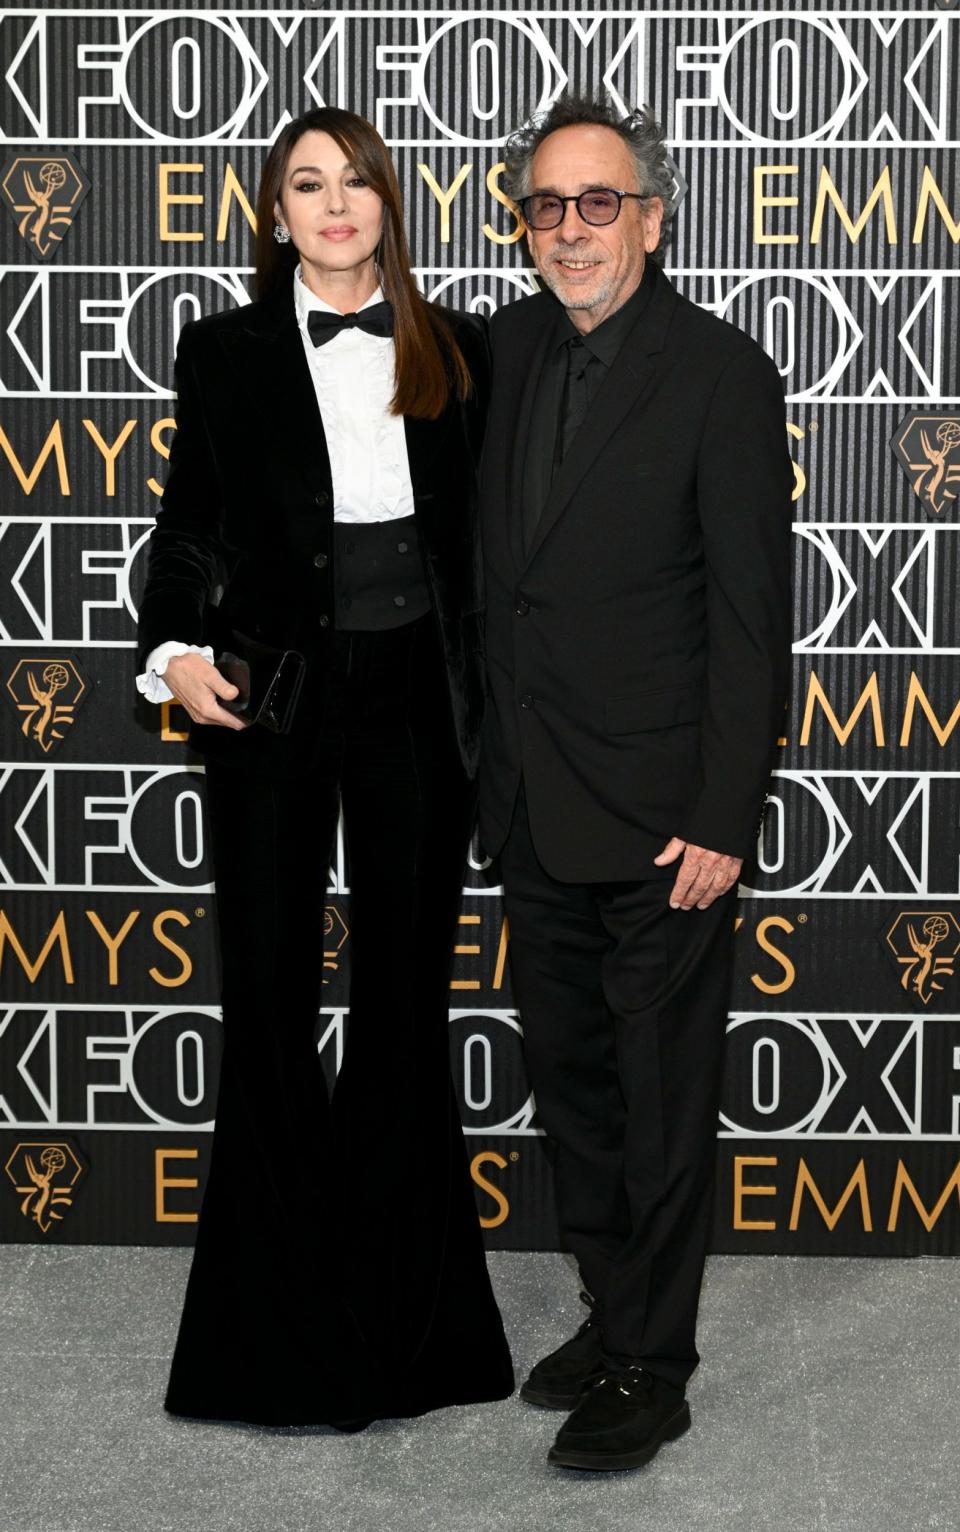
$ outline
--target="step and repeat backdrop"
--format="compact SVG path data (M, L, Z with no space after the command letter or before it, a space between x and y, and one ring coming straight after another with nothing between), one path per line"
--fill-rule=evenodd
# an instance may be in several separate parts
M648 102L667 127L680 203L667 269L678 290L757 337L780 365L795 478L795 675L756 873L741 891L713 1243L715 1251L960 1253L960 610L957 599L960 528L960 9L953 4L789 6L435 8L26 6L0 12L0 638L0 1236L9 1241L187 1243L193 1240L214 1118L220 1044L217 956L200 762L186 749L182 713L141 703L134 691L134 633L146 545L173 433L172 361L180 325L250 299L255 189L266 150L284 121L316 104L344 105L371 118L392 147L403 186L415 265L423 291L451 306L488 312L536 290L518 220L501 186L504 136L567 85L606 92L622 111ZM548 1158L523 1070L520 1021L510 995L509 939L494 871L474 857L467 870L450 999L450 1049L481 1218L491 1247L551 1248L556 1239ZM317 951L327 979L317 1042L333 1079L349 1019L350 874L340 847Z

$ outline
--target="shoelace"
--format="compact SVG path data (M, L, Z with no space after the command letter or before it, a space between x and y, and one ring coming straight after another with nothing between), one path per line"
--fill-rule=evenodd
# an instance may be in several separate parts
M647 1395L652 1392L654 1381L651 1375L643 1369L635 1365L613 1366L599 1377L593 1386L597 1388L607 1384L618 1387L620 1392L626 1397L635 1398Z

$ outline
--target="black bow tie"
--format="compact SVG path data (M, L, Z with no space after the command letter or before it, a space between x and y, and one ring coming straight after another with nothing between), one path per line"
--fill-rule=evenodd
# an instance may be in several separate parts
M314 346L325 345L344 329L357 328L371 334L383 337L393 335L394 319L392 305L387 301L381 301L360 311L343 314L337 314L321 310L310 310L307 321L309 333Z

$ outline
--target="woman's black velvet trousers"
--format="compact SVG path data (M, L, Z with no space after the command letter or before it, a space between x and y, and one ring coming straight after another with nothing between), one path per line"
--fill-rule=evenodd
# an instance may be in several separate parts
M307 779L279 782L210 760L206 773L223 975L224 1049L211 1161L165 1407L181 1415L275 1425L338 1424L348 1428L375 1418L414 1415L440 1406L506 1397L514 1387L509 1353L488 1277L450 1070L447 1030L449 980L461 882L475 799L457 752L433 614L386 632L337 632L320 717L321 761ZM342 1065L332 1094L328 1091L316 1043L322 984L327 875L341 799L350 873L350 1010Z

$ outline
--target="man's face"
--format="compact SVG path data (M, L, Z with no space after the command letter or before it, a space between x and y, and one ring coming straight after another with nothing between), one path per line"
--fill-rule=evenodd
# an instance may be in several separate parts
M653 252L659 243L663 206L659 197L643 202L625 197L617 220L605 226L588 225L581 219L574 203L565 204L563 223L551 230L527 230L527 244L542 279L569 312L572 321L583 334L594 328L628 299L640 284L647 254ZM589 189L603 188L639 192L634 159L618 133L602 125L575 125L555 130L541 144L533 157L530 192L550 192L571 197Z

